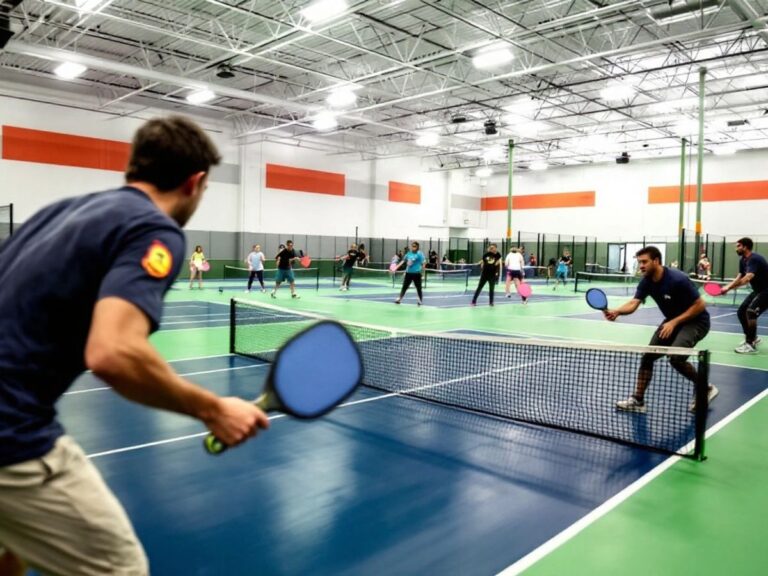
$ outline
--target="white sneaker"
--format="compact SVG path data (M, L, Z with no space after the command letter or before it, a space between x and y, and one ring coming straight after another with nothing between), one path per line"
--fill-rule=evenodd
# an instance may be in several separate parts
M252 290L247 289L243 292L248 293L252 292L250 291Z
M300 296L297 294L295 293L290 296L294 299L300 299Z
M266 293L266 289L264 288L262 288L261 291L262 293Z
M645 403L637 400L634 396L631 396L627 399L616 402L616 407L618 410L630 412L641 413L646 413L647 409Z
M758 336L755 340L753 344L753 346L755 349L760 342L761 342L761 338ZM746 339L745 341L742 341L740 345L742 345L746 343Z
M707 404L710 405L713 400L719 393L719 389L715 386L709 382L708 388L707 399ZM695 396L691 402L690 401L689 408L689 412L695 412L696 408L696 401Z
M734 352L741 354L754 354L758 352L755 347L745 342L739 346L735 348Z

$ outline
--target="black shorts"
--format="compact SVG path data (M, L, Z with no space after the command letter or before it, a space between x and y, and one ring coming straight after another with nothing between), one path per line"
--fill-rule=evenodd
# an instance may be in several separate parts
M762 290L764 291L750 293L745 299L742 304L746 309L754 313L758 318L768 307L768 290Z
M507 270L507 278L510 279L523 279L523 276L522 271L518 270Z

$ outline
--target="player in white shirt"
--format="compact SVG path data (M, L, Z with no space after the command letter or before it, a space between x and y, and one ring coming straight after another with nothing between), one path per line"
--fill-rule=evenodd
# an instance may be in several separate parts
M506 277L505 292L506 298L511 298L510 286L513 281L516 289L519 293L519 287L524 278L524 267L525 265L524 258L518 248L511 248L505 259ZM527 303L527 297L522 297L523 303Z

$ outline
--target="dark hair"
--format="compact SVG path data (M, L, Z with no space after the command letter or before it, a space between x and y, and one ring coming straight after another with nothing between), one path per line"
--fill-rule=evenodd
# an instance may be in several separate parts
M744 237L738 240L737 239L737 243L741 244L742 246L751 251L753 248L753 244L754 246L752 239L748 237Z
M290 243L291 244L293 244L293 240L286 240L286 245Z
M411 244L411 246L413 246L415 245L417 249L421 248L419 242L415 241L412 241Z
M653 260L658 260L661 264L662 260L662 256L661 253L657 247L653 246L646 246L636 252L635 256L638 257L642 255L647 255Z
M154 185L161 191L169 191L178 187L189 177L199 172L208 172L211 166L219 165L221 158L214 144L201 128L189 119L181 116L170 116L149 120L135 133L132 144L131 154L126 173L126 182L146 182Z

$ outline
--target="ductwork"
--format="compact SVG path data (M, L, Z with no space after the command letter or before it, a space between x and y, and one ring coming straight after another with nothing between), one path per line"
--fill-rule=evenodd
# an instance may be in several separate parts
M650 16L657 21L666 19L685 14L693 13L711 7L718 6L721 0L683 0L682 2L666 7L658 8L650 11Z
M3 49L14 34L10 26L10 13L21 4L23 0L4 0L0 2L0 49Z

